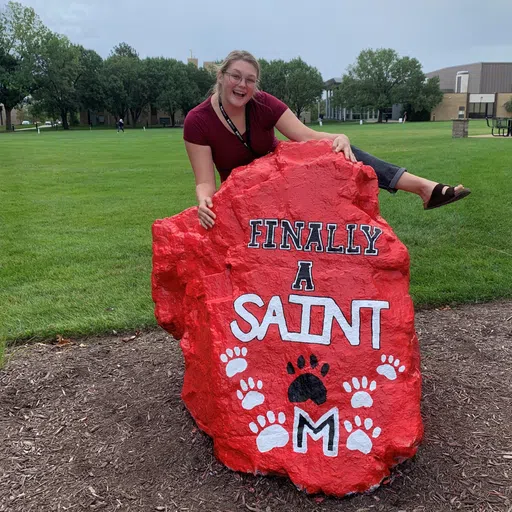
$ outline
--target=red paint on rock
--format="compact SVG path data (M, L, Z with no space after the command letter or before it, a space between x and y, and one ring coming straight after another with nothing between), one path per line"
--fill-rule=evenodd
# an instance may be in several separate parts
M412 302L409 295L409 257L406 249L379 214L377 180L372 168L347 162L342 155L334 155L328 142L281 143L275 152L233 172L213 199L217 222L209 232L198 226L196 207L154 224L153 295L158 323L181 341L186 366L182 398L199 426L214 439L215 454L226 466L239 471L288 475L296 485L307 490L340 496L373 488L387 476L391 467L415 454L423 432L420 411L421 376Z

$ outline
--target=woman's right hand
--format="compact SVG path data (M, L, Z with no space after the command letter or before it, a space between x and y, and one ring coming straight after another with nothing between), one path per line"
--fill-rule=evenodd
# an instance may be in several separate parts
M211 197L207 197L200 200L198 207L198 213L199 221L202 227L206 229L212 228L215 223L216 214L210 209L213 207L213 203Z

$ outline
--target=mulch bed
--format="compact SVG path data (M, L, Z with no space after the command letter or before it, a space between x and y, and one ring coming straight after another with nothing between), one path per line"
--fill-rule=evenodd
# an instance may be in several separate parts
M422 412L425 423L425 439L416 457L397 467L388 482L372 494L343 499L305 495L284 478L247 475L232 472L214 460L210 438L198 430L179 397L184 369L180 346L161 330L141 333L135 337L119 335L83 339L59 345L41 344L19 347L9 354L9 361L0 374L0 512L85 510L120 511L194 511L313 512L341 510L348 512L386 511L429 512L456 510L485 511L512 511L512 301L419 311L415 318L422 350L423 390Z

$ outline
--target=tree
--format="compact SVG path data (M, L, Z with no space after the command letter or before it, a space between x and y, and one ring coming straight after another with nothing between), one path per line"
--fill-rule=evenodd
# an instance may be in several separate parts
M144 60L145 73L148 89L148 100L151 105L156 105L156 101L159 95L161 94L163 85L165 81L165 76L168 59L163 57L149 57Z
M128 84L131 74L131 62L123 59L108 57L105 61L103 68L103 89L105 93L105 105L108 111L112 113L117 119L121 118L125 118L129 108L129 99Z
M135 126L145 107L149 104L150 94L148 80L146 74L146 66L132 47L125 43L121 43L114 48L104 65L103 86L105 93L105 104L107 108L117 119L125 117L130 111L132 121Z
M136 50L127 43L123 42L115 46L111 52L110 56L125 57L136 59L139 59L139 56Z
M287 91L287 63L282 60L273 60L269 62L263 59L259 60L261 72L260 86L262 90L276 97L284 102L288 102Z
M98 63L94 52L86 50L81 46L72 44L67 37L49 32L44 38L38 55L36 59L35 71L36 89L33 95L35 100L39 102L39 109L50 114L58 112L64 129L69 129L68 116L77 112L80 107L80 92L83 91L82 83L87 82L88 78L95 68L89 69L91 63Z
M382 111L395 103L408 103L417 109L432 108L442 100L442 94L439 89L439 83L432 79L427 81L421 69L421 65L417 59L408 57L400 57L393 49L367 49L360 53L355 64L349 67L347 73L342 78L342 82L334 95L334 105L352 108L370 108L379 110L378 122L382 122Z
M105 106L105 94L102 77L103 69L103 59L94 50L83 50L82 55L81 64L84 71L77 84L77 89L78 101L80 109L88 112L88 122L91 123L90 112L103 110Z
M216 81L216 73L203 68L198 68L191 63L186 66L189 87L184 90L180 100L180 109L185 117L189 111L207 98L212 88Z
M141 60L137 58L134 62L131 70L132 74L128 89L128 105L134 127L136 125L140 116L149 103L149 93L147 81L144 70L144 66Z
M150 94L150 103L170 115L172 127L176 125L176 115L179 110L185 116L194 107L205 99L215 81L215 74L203 68L198 68L191 63L187 64L174 59L160 58L146 59L146 71L148 79Z
M430 120L430 114L435 107L443 101L443 94L439 85L439 77L435 77L427 79L413 90L409 90L409 97L403 101L403 110L408 112L408 121L426 121Z
M149 86L149 96L151 104L164 111L170 115L172 127L176 125L176 115L179 110L185 115L194 107L205 99L215 80L215 75L203 68L199 69L191 63L187 65L175 59L153 58L146 60L146 70Z
M171 118L171 125L175 127L175 121L176 113L181 107L184 96L188 93L192 96L196 95L198 91L197 87L194 83L190 81L187 72L187 65L174 59L165 59L163 67L162 80L161 87L155 103L158 108L168 113Z
M43 38L48 30L42 23L33 9L24 6L16 2L9 2L5 8L0 12L0 103L4 103L7 130L11 130L11 110L16 107L32 92L34 85L34 78L33 73L34 59Z
M310 104L320 99L323 89L323 80L319 71L314 67L307 65L300 57L290 61L286 66L287 70L286 84L287 94L287 103L296 114L299 119L302 112Z
M260 85L262 90L277 97L287 104L296 114L299 118L303 111L307 109L311 104L316 103L320 99L323 88L323 80L321 75L317 69L309 65L299 57L287 62L280 60L274 60L269 62L263 59L259 61L261 69L261 76Z
M27 105L29 114L32 120L36 120L51 119L55 121L60 118L60 112L58 108L52 105L47 104L45 101L39 101L31 97L28 101Z

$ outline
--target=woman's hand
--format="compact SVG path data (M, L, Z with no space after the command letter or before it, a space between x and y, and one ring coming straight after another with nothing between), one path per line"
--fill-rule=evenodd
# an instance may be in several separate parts
M214 206L212 200L209 196L199 201L198 212L199 221L202 227L208 229L214 226L215 222L216 214L210 209Z
M343 151L346 159L352 162L358 162L354 155L351 148L349 139L346 135L340 134L333 140L333 144L332 146L333 150L337 153Z

